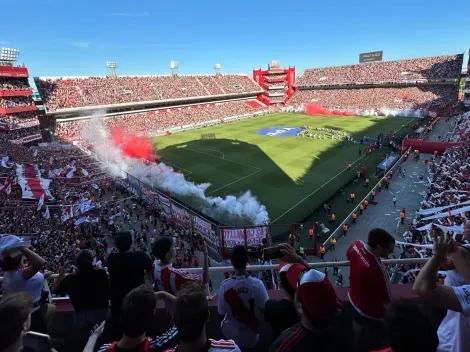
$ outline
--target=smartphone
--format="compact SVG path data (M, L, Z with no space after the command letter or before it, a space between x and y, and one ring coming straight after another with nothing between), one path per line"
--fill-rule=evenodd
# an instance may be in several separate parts
M52 347L50 337L51 336L36 332L27 331L23 338L23 352L50 352Z
M282 252L281 251L279 246L275 246L273 247L264 248L263 250L263 254L264 260L267 260L278 259L284 256Z

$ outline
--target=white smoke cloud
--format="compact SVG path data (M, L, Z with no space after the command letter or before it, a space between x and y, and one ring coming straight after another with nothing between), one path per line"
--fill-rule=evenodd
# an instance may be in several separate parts
M191 181L186 180L183 174L175 172L172 167L162 162L145 165L139 160L123 156L120 149L109 143L111 136L102 123L102 119L93 119L83 129L82 134L83 138L93 144L95 152L109 161L106 167L112 175L124 177L127 172L141 181L158 189L170 191L174 196L191 197L201 208L204 213L217 219L229 217L243 218L257 225L264 224L268 219L268 213L265 207L248 191L240 196L228 195L223 198L206 196L205 191L210 187L210 183L197 184Z

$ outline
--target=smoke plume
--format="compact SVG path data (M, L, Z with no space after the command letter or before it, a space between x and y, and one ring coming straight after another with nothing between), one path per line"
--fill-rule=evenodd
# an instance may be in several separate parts
M158 189L171 192L172 196L189 199L204 213L218 220L224 219L243 218L258 226L268 220L268 214L265 206L260 204L258 200L248 190L240 196L230 195L223 197L212 197L205 194L206 190L210 187L210 183L197 184L186 179L184 175L162 162L153 162L159 158L152 150L152 145L148 138L127 133L119 129L108 132L102 123L102 119L93 119L90 127L83 130L82 136L91 143L95 152L108 160L107 167L113 175L123 177L128 173L141 181ZM152 161L145 164L142 159Z

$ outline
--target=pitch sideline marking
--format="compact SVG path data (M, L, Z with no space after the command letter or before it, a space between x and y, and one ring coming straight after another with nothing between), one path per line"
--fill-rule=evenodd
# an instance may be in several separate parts
M301 200L285 212L271 222L272 223L274 223L285 215L292 210L311 196L335 179L346 170L349 168L346 168L340 172L328 181ZM358 162L367 156L363 155L355 161L352 165L353 166Z
M234 181L216 189L206 193L206 195L209 195L240 181L254 175L255 174L259 172L263 171L263 169L235 161L219 157L211 154L196 150L190 149L186 149L186 148L182 150L186 150L191 151L193 152L203 154L226 161L238 164L246 167L250 167L256 169L256 171L250 174L240 178Z

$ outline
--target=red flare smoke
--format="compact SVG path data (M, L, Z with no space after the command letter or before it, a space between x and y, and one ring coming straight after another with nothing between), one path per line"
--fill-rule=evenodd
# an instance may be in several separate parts
M125 133L123 129L118 128L118 129L113 130L111 134L112 138L112 144L120 148L122 155L127 157L147 160L154 161L159 158L158 155L152 153L152 145L150 141L147 137L143 136L138 136L133 133Z
M311 102L313 103L306 103L304 104L305 112L307 115L317 115L338 116L352 116L356 115L354 113L337 110L332 111L327 108L322 107L320 104Z

